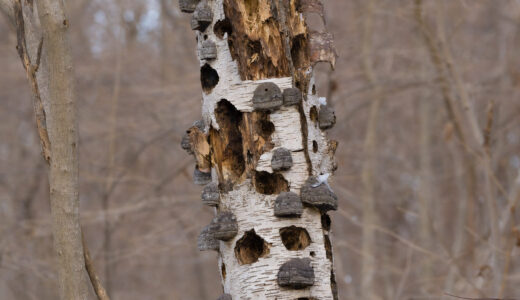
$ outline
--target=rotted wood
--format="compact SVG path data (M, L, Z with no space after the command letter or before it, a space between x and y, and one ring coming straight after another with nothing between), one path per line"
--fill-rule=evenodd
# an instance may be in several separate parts
M293 258L287 262L282 265L279 270L277 279L278 283L281 287L286 287L294 289L302 289L313 285L315 278L314 271L310 263L311 262L309 258Z
M303 207L302 202L299 195L293 192L281 192L275 200L274 209L274 215L278 217L299 217L303 212Z
M201 120L194 122L191 128L187 130L181 141L181 147L189 153L194 155L196 161L197 167L194 173L194 178L206 178L208 172L211 180L211 165L210 146L208 141L208 137L204 131L205 127L204 122ZM199 184L207 184L208 182L204 183Z
M300 50L298 46L292 48L287 44L297 37L305 39L306 30L304 22L296 8L297 4L296 0L284 1L288 7L279 7L276 1L266 0L249 1L237 0L224 0L224 11L226 16L230 21L234 31L229 37L232 58L238 62L239 72L243 80L254 80L292 76L291 54L304 54L308 50L304 47ZM283 9L287 13L282 13Z
M320 211L325 212L331 210L337 210L338 204L338 200L336 195L330 188L326 182L320 182L314 177L310 177L303 186L301 190L301 199L304 204L318 208Z

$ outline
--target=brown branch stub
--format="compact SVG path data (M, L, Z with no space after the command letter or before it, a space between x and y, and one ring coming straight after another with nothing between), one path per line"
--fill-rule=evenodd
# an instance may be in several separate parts
M38 133L40 138L40 142L43 156L46 162L49 164L51 159L51 148L46 123L46 116L40 94L38 83L36 77L36 73L39 68L43 44L43 36L40 40L37 51L36 63L33 65L29 56L26 43L25 30L25 24L23 14L22 4L20 0L15 0L13 10L14 8L14 16L17 35L17 45L16 47L24 68L26 72L26 76L31 86L31 90L33 95L33 105Z
M84 255L85 265L91 283L98 300L110 300L110 299L105 289L102 285L100 280L95 270L85 238L82 231L82 243Z

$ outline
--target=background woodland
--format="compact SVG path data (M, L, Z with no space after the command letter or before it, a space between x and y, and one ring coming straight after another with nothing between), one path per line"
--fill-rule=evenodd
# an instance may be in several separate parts
M336 157L339 168L330 184L339 197L340 209L332 214L334 257L340 299L448 299L444 292L469 297L520 297L520 239L519 214L515 209L520 197L520 0L325 0L327 27L333 33L339 56L334 73L325 66L319 68L317 91L334 106L338 120L328 137L340 141ZM188 16L181 14L175 0L134 1L67 0L77 85L80 138L80 185L81 221L95 266L112 299L215 299L222 292L214 253L196 251L197 234L212 217L212 210L200 204L201 188L191 183L194 161L179 147L183 132L200 117L201 91L195 43ZM29 86L15 48L17 36L4 17L0 17L0 299L57 299L57 282L51 230L46 164L41 157Z

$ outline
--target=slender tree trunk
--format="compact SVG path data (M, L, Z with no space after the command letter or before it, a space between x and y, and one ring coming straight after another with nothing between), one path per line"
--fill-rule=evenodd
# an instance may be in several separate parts
M324 98L317 97L312 68L319 61L335 62L331 35L324 31L314 31L304 22L310 14L323 18L323 7L319 1L271 0L242 1L238 0L188 1L180 0L181 10L193 13L192 26L197 32L203 94L203 122L198 122L189 130L182 147L195 154L197 165L194 174L196 183L205 184L203 201L216 207L217 216L199 237L199 248L217 250L225 296L234 299L338 299L332 263L332 251L330 241L330 219L326 211L337 208L337 200L326 180L335 168L333 158L338 143L327 140L324 130L332 127L336 117Z
M58 255L59 294L61 299L87 299L87 286L84 257L79 220L78 173L78 154L77 150L78 142L77 126L74 85L74 77L68 32L69 22L65 15L63 2L59 0L38 0L37 4L46 52L49 71L48 89L49 93L49 106L47 126L52 151L49 176L51 209L54 241L55 248Z
M374 173L375 173L377 148L377 130L379 114L383 97L373 66L372 51L373 27L373 17L375 6L375 0L370 0L366 2L366 14L364 20L364 28L362 44L362 64L366 79L372 88L370 109L368 118L363 151L366 155L363 163L362 174L362 181L364 189L363 194L363 216L362 239L362 248L363 258L361 264L361 299L371 300L375 299L375 294L374 279L376 267L375 263L376 251L374 225L376 221Z

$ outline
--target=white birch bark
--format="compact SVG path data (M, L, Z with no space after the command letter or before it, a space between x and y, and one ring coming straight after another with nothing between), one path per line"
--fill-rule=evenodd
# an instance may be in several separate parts
M273 213L274 201L277 195L267 195L257 192L251 179L247 178L233 186L233 191L221 193L218 211L230 211L236 216L238 224L238 234L229 241L220 241L219 263L224 291L235 299L274 299L283 300L303 298L314 299L334 299L331 278L333 278L332 259L327 253L325 237L329 236L329 228L322 228L322 215L318 209L306 207L301 218L276 218ZM332 173L335 167L333 159L336 143L330 143L316 121L311 120L311 108L320 106L325 100L313 94L313 79L310 81L306 98L303 102L303 114L307 125L307 136L302 131L302 116L297 106L284 106L270 114L269 120L273 123L275 129L270 138L275 147L261 155L254 170L272 173L271 160L274 150L282 146L292 152L293 165L289 170L280 172L288 183L291 192L300 193L300 189L311 174L315 176ZM199 50L205 40L214 41L217 48L217 58L209 61L202 59L199 54L201 67L208 63L219 75L219 83L208 93L203 93L203 101L202 112L206 134L211 129L221 129L214 111L219 101L226 98L239 112L246 113L254 111L252 100L254 92L258 85L264 82L274 82L281 90L293 87L293 77L271 78L254 81L241 79L237 62L233 60L227 40L227 32L223 39L217 37L212 29L215 23L226 18L223 6L223 0L208 1L214 16L212 23L203 33L197 32ZM281 265L292 258L310 258L315 276L314 284L310 288L300 289L281 288L277 282L277 274ZM268 253L251 264L240 264L235 254L236 242L252 229L268 244ZM280 235L280 229L292 225L306 229L312 242L303 250L289 251L283 244ZM214 168L212 181L217 181ZM313 72L312 67L306 72Z

